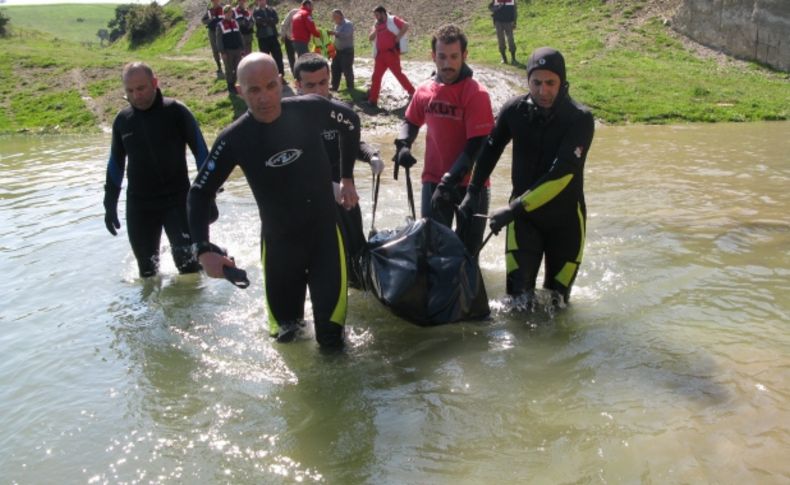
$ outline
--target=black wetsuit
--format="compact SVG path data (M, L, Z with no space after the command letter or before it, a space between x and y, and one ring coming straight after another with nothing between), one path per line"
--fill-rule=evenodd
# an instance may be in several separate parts
M189 184L186 156L186 145L192 152L198 165L202 163L208 155L207 147L196 120L188 108L177 100L165 98L158 89L152 108L144 111L129 106L120 111L113 122L111 151L107 169L105 188L105 207L116 209L128 157L128 180L126 204L126 217L128 236L138 264L140 275L144 277L155 275L158 269L160 240L163 226L170 242L172 254L179 272L183 273L199 271L199 265L192 255L186 215L186 200Z
M273 123L257 122L248 111L223 131L216 140L206 163L193 184L189 194L189 220L193 239L200 244L208 241L209 206L212 197L236 165L241 166L258 205L262 226L262 263L264 271L270 333L276 337L282 324L303 319L306 286L310 288L317 339L321 345L341 345L347 305L346 269L342 237L337 226L331 167L322 140L322 133L327 130L340 130L341 173L344 178L352 177L355 157L359 146L359 118L353 110L341 103L331 101L316 95L306 95L282 100L282 113Z
M545 110L535 106L528 94L510 99L502 108L475 167L473 181L478 187L489 176L505 147L512 139L513 146L511 179L513 187L510 200L519 198L524 209L518 211L513 223L508 226L506 253L508 294L517 295L534 289L541 260L545 257L545 274L544 287L559 292L567 301L582 258L586 225L586 210L583 188L583 167L594 135L594 119L588 108L572 100L564 87L551 109Z
M362 288L363 278L360 258L364 249L368 245L364 234L361 210L358 204L348 211L342 205L337 204L338 221L344 240L348 265L348 280L351 287ZM339 133L335 128L322 132L326 149L332 168L332 180L336 183L340 183L341 175L339 141ZM378 151L365 142L360 142L359 148L356 159L370 163L374 156L378 156Z

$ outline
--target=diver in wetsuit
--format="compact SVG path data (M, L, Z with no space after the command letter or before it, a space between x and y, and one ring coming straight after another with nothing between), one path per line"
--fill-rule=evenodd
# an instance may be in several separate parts
M137 61L124 66L122 78L127 99L130 105L119 112L113 123L111 152L107 167L104 202L106 228L114 237L120 227L117 210L127 157L128 161L128 182L126 204L126 219L128 236L142 277L154 276L158 271L160 240L163 226L170 242L172 255L179 273L197 272L200 268L192 254L186 212L186 196L190 186L185 152L188 145L198 164L205 160L208 151L197 122L189 109L177 100L163 97L158 87L158 81L150 67Z
M363 229L362 216L360 208L358 204L349 210L345 209L338 200L337 208L338 220L344 239L349 270L348 275L350 287L361 288L364 280L361 265L361 254L367 244ZM326 98L330 99L330 74L329 65L325 58L315 53L308 53L299 57L294 68L294 73L297 88L300 94L317 94ZM340 156L338 134L338 130L332 129L322 133L328 157L332 166L332 178L336 193L338 195L341 176ZM384 164L377 149L361 140L356 158L369 164L374 176L379 175L384 170Z
M511 205L490 213L490 228L495 234L507 225L506 259L507 273L507 293L513 296L526 295L531 306L534 301L535 282L541 262L545 258L545 277L543 286L551 291L552 303L561 307L568 299L582 258L586 225L586 209L583 188L583 168L594 135L594 119L588 108L576 102L569 96L564 59L556 49L545 47L534 50L527 62L528 94L511 98L501 109L494 128L476 162L471 183L459 210L467 217L476 212L483 182L488 178L507 144L513 140Z
M262 229L261 247L270 335L282 342L293 340L302 325L306 287L310 290L317 342L323 347L342 347L347 301L346 267L342 237L336 221L331 167L322 140L322 132L337 129L340 136L341 167L340 200L346 209L357 205L358 199L352 176L360 135L359 117L346 105L313 95L282 99L282 86L276 63L270 55L252 52L239 65L237 89L249 108L247 112L221 132L190 190L188 200L190 228L200 262L210 277L223 277L223 266L235 267L235 262L215 251L209 241L208 227L210 203L216 191L237 165L242 169L258 205Z

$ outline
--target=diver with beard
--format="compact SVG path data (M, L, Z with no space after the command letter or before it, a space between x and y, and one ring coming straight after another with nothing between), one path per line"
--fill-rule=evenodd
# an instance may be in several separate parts
M582 259L586 228L586 209L583 188L583 168L594 135L594 120L590 110L569 97L564 58L561 53L553 48L540 47L531 54L527 63L528 94L511 98L501 109L494 128L476 162L466 196L459 210L467 218L478 212L484 182L489 177L507 144L513 140L510 206L490 212L489 224L492 231L496 233L507 226L506 250L507 294L515 298L525 298L528 308L534 305L535 285L541 262L545 258L545 276L543 287L551 291L551 303L560 308L567 302Z

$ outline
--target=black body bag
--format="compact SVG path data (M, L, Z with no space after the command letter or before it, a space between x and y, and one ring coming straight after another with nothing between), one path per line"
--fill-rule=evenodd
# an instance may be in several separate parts
M372 291L381 302L392 310L394 314L421 326L429 326L465 320L486 318L490 312L486 290L476 259L468 253L463 243L453 230L429 218L414 220L414 204L410 178L406 170L406 179L412 219L407 219L406 225L395 230L375 231L374 227L378 193L379 179L375 181L372 229L368 242L368 249L363 256L362 267L365 273L366 288Z

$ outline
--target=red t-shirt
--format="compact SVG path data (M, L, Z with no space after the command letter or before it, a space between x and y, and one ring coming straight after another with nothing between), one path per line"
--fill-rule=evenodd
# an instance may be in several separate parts
M489 135L494 125L494 118L489 96L485 88L470 76L460 81L449 85L430 80L419 85L406 111L406 119L411 123L418 126L427 125L425 160L422 176L422 182L439 183L443 174L449 170L463 150L468 139ZM465 187L469 182L469 174L461 184Z
M375 27L376 29L376 51L381 52L397 48L398 42L396 39L396 35L387 28L387 22L385 19L385 22L377 23ZM405 23L402 19L396 16L393 16L394 23L399 30L402 29Z

